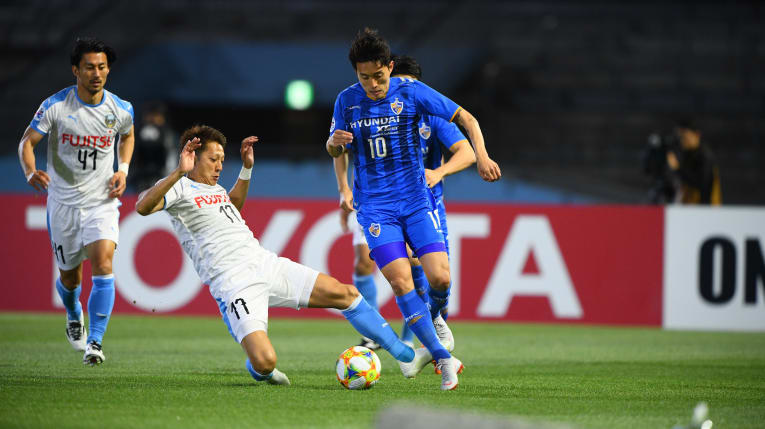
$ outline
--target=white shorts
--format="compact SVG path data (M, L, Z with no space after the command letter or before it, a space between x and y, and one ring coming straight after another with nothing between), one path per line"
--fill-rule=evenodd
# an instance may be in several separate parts
M222 301L226 309L223 317L238 343L247 335L258 330L267 331L269 307L284 307L298 309L307 307L319 272L313 269L280 256L268 274L257 273L254 266L247 266L234 273L223 273L215 277L210 284L210 292L216 300Z
M368 245L362 226L358 223L356 215L357 212L355 211L351 212L348 218L348 226L352 233L352 243L354 247L360 245Z
M98 240L110 240L118 245L119 229L119 207L121 203L116 199L101 205L88 208L79 208L64 205L49 197L47 201L47 219L49 235L58 267L62 270L72 270L81 264L83 260L87 259L86 246Z

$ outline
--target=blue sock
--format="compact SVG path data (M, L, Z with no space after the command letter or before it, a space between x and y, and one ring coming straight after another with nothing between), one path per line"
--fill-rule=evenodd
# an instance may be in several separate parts
M371 307L376 310L378 309L377 300L377 290L373 274L367 275L359 275L353 274L353 284Z
M82 313L82 308L79 299L81 291L81 286L79 285L73 290L66 289L62 283L60 278L58 278L55 283L56 289L66 308L68 320L79 320Z
M89 333L87 342L95 341L101 343L113 308L115 296L114 281L114 274L95 276L92 277L93 285L88 302L89 324Z
M360 295L348 308L342 311L343 316L347 319L356 330L364 336L370 338L379 344L393 356L397 360L405 362L411 362L414 357L414 350L400 341L396 334L390 326L375 309L370 306Z
M420 297L425 303L429 305L429 297L428 293L430 288L426 275L425 275L423 267L419 265L411 266L411 270L415 288L415 290Z
M246 367L251 376L257 381L264 381L270 379L273 375L273 370L270 374L263 375L259 373L253 368L251 363L249 359L247 359L246 362Z
M405 320L402 325L401 333L400 338L403 341L413 342L414 333L413 332L409 327L409 326Z
M445 358L449 358L451 355L439 342L431 319L427 308L414 290L404 295L396 297L396 301L401 311L410 327L422 344L428 349L435 360Z
M432 318L436 318L439 314L444 309L448 306L448 302L450 294L450 287L444 291L440 291L430 287L429 295L431 306L430 310Z
M421 265L412 265L411 270L416 293L425 303L428 308L430 308L429 297L428 292L430 288L427 278ZM404 321L401 332L401 337L402 341L413 341L414 334L407 323Z

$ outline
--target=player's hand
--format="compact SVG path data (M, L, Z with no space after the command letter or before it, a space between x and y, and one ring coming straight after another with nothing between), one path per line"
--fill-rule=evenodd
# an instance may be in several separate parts
M341 191L340 198L340 207L344 212L349 213L353 211L353 197L351 189L346 189Z
M341 229L343 233L348 233L350 230L348 226L348 222L349 214L351 213L344 211L346 210L340 210L340 221Z
M500 168L497 163L490 158L486 157L485 159L478 159L477 166L479 174L485 181L492 182L499 180L501 177L501 172Z
M195 150L199 148L201 145L199 138L195 137L192 139L187 141L183 149L180 154L180 158L178 168L182 174L186 174L194 168L195 162Z
M444 174L436 170L425 169L425 175L427 186L430 188L434 187L438 183L443 180Z
M245 138L242 142L240 152L244 168L252 168L254 161L254 153L253 146L258 140L258 136L252 136Z
M336 130L330 137L327 141L326 148L328 153L334 158L339 157L343 153L345 149L345 145L352 142L353 138L353 134L344 130Z
M117 198L121 197L124 192L126 188L126 174L122 171L116 171L112 177L109 182L109 190L110 188L109 198Z
M50 182L50 178L45 171L41 170L35 170L29 178L28 176L27 183L37 191L42 192L46 190Z
M347 131L338 129L334 131L334 132L328 141L328 145L335 146L345 145L352 142L353 138L353 134Z

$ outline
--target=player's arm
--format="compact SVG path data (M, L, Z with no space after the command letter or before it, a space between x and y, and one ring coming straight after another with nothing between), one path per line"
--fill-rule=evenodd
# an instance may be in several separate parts
M463 170L470 166L476 162L475 152L467 140L462 140L455 143L449 148L452 153L451 159L434 170L425 170L427 183L429 187L433 187L445 177Z
M168 191L187 173L193 169L195 162L195 150L202 146L200 141L197 137L188 141L181 152L179 164L171 174L157 182L155 185L140 194L136 207L136 211L140 214L144 216L154 213L163 209L164 205L164 198Z
M485 147L484 139L478 121L474 116L464 109L460 108L457 113L454 121L466 130L468 136L474 147L477 160L479 174L485 180L491 182L498 180L501 176L501 171L497 163L490 158Z
M233 187L229 192L229 196L233 205L241 212L244 203L246 199L249 187L251 175L251 170L254 164L254 152L253 145L258 141L258 137L254 136L251 136L244 139L241 144L240 153L243 165L237 181Z
M347 131L343 130L337 129L328 139L326 143L326 151L334 158L338 158L347 151L345 145L351 143L353 139L353 134Z
M50 178L45 171L36 169L36 165L34 152L34 148L40 141L45 136L31 127L27 127L20 141L18 149L18 154L21 166L27 182L37 191L41 191L46 190L50 182Z
M118 198L124 193L126 186L126 179L130 162L133 154L135 140L134 135L134 126L131 126L129 132L120 136L118 148L119 162L118 171L115 172L109 183L109 187L111 190L109 196L111 198Z
M341 156L335 157L333 160L333 164L340 197L340 207L344 212L349 213L353 210L353 197L348 180L348 157L346 153Z

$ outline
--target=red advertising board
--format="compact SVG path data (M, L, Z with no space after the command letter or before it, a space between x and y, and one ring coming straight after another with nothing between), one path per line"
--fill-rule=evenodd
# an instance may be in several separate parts
M661 326L662 320L663 208L618 206L523 206L504 204L453 204L447 204L453 281L450 317L455 319ZM166 213L142 217L134 212L135 196L122 198L120 242L114 261L117 295L114 313L217 314L217 306L197 277L172 233ZM334 276L345 283L350 281L353 259L350 235L341 232L336 202L327 200L271 200L251 199L246 202L242 215L265 248ZM60 311L52 284L57 274L46 229L45 198L26 195L2 195L4 221L0 224L4 245L0 247L4 274L2 311ZM390 318L401 318L387 284L378 281L381 314ZM270 309L270 316L311 317L337 317L337 313L316 309L306 310ZM91 284L86 262L82 296L87 298Z

